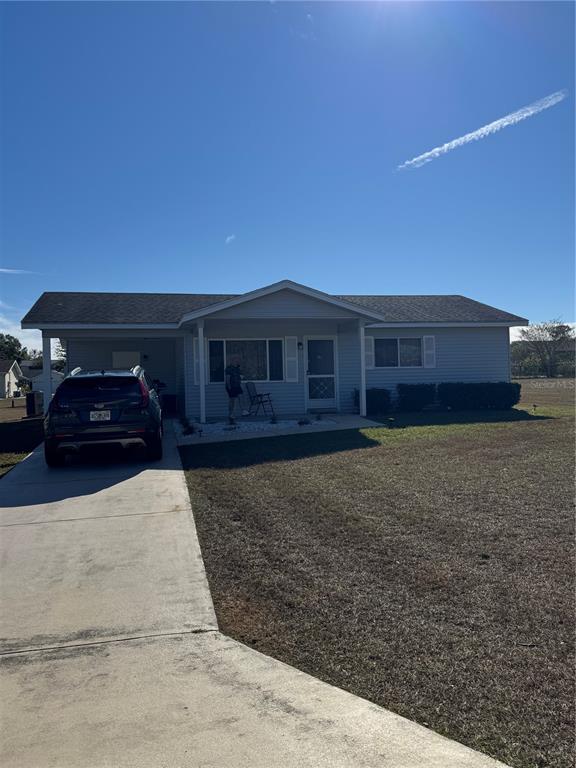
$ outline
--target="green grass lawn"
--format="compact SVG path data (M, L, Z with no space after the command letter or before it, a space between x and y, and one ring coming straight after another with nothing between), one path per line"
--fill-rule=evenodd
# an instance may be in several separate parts
M27 454L25 453L12 453L0 452L0 478L10 470L14 466L22 460Z
M508 414L458 414L437 414L397 418L397 427L297 435L183 448L182 454L207 571L221 630L251 646L519 768L566 768L573 765L573 415L571 407L538 407L536 415L520 409Z
M0 423L16 421L20 420L26 417L26 399L22 397L20 398L0 398Z

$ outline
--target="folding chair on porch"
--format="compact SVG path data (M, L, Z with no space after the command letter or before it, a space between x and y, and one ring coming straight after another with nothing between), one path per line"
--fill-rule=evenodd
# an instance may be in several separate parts
M261 407L265 416L275 416L273 405L270 393L258 393L253 382L246 382L244 384L249 400L249 415L253 416L258 414ZM268 411L269 408L270 414Z

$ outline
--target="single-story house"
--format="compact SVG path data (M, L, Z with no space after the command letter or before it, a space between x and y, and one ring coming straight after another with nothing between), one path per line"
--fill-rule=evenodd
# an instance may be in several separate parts
M0 398L9 398L13 397L15 391L19 390L18 382L22 377L22 373L18 361L7 359L0 359Z
M165 392L178 398L181 412L199 421L222 418L228 412L223 372L228 360L238 355L244 377L254 382L258 390L271 393L277 414L300 414L322 410L366 414L366 388L383 387L393 390L398 383L457 381L510 381L509 327L528 324L524 318L458 295L332 295L286 280L239 295L194 294L44 292L22 320L22 328L42 330L44 358L49 359L50 339L57 336L66 349L68 369L120 369L142 364L150 379L160 379L166 386Z
M22 377L22 372L17 360L8 360L2 359L0 362L0 397L13 397L15 392L19 389L18 383Z
M43 363L41 359L21 361L20 366L23 378L29 382L33 390L37 390L42 391L43 385ZM52 393L64 378L64 374L54 368L58 365L57 361L52 361L51 366L52 370L51 375Z

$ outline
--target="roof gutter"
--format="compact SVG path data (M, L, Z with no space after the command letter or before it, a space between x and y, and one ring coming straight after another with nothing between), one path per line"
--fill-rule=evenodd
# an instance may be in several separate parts
M179 323L170 323L158 324L142 323L138 324L132 323L59 323L27 322L21 321L21 329L56 330L118 330L122 329L147 330L151 329L162 330L179 329Z
M470 321L460 322L432 322L428 321L395 323L372 323L366 326L368 328L418 328L422 327L433 328L445 328L494 327L513 327L529 325L529 320L519 317L517 321L501 322L502 321L492 322L474 322Z

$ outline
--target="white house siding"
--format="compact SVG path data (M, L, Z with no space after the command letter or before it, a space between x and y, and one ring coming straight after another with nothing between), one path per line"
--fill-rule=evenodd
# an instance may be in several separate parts
M383 328L366 328L366 335L383 338L435 336L436 344L436 366L432 368L368 368L366 372L366 386L394 389L398 383L480 382L510 381L509 342L509 331L507 327L447 328L422 327L401 329Z
M1 375L0 382L0 397L4 398L8 398L12 396L15 390L18 389L18 380L14 372L11 370Z
M366 370L366 386L394 389L398 383L457 381L509 381L509 336L507 328L497 327L441 328L421 327L417 328L366 328L366 335L377 337L407 337L433 335L436 341L436 368L382 368ZM189 418L198 419L200 412L199 388L194 375L193 335L198 332L192 322L180 338L166 335L161 338L139 338L124 332L109 331L107 338L90 338L87 333L67 336L68 368L98 369L112 367L112 351L137 350L141 352L143 365L151 378L158 378L167 384L166 393L179 395ZM360 388L360 354L358 321L354 319L302 318L262 319L222 318L219 314L218 319L205 319L205 340L227 338L282 338L294 335L303 346L306 336L332 335L337 337L337 363L339 407L342 412L358 412L354 402L354 391ZM305 413L305 351L298 350L298 382L256 382L257 390L271 392L276 412L280 415L296 415ZM227 398L223 383L206 383L206 411L208 419L223 418L227 413ZM61 332L56 335L66 338L67 333Z
M315 298L286 289L251 300L217 313L212 317L220 319L241 319L260 318L264 319L291 318L327 318L356 317L355 313L351 311Z
M359 327L357 321L338 324L338 364L339 382L340 410L345 413L358 413L358 407L354 401L354 392L360 388L360 360Z

